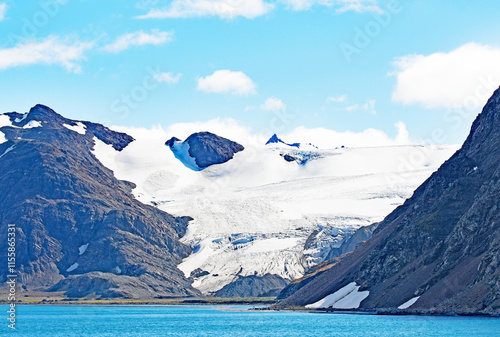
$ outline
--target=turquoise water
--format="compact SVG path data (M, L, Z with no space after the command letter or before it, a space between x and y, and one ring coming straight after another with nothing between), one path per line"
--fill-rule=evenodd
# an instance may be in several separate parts
M120 336L242 336L424 336L500 336L500 318L396 316L313 314L309 313L287 312L247 311L248 307L232 306L92 306L16 306L16 330L13 334L7 326L7 306L0 306L5 318L0 329L0 336Z

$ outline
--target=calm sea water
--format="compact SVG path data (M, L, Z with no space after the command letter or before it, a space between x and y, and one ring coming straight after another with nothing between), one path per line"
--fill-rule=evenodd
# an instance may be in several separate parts
M122 336L242 336L398 336L500 336L500 318L393 316L315 314L310 313L253 311L247 311L248 307L236 306L96 306L17 306L17 319L16 330L13 334L8 327L6 306L0 306L5 318L0 329L0 336Z

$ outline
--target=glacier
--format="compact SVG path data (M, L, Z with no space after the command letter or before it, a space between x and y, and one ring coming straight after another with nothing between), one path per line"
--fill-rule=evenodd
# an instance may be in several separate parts
M193 218L182 241L192 247L193 251L178 267L186 276L192 278L194 287L207 295L212 295L239 277L275 274L288 281L302 276L307 269L325 260L331 250L337 248L359 228L380 221L407 198L411 196L412 192L458 149L458 145L414 145L363 147L341 147L330 149L291 149L299 154L314 154L314 159L301 166L282 159L283 147L271 147L253 142L239 142L246 147L226 163L212 166L202 171L195 172L176 159L174 153L163 143L172 136L161 129L134 133L134 128L125 131L136 139L119 152L95 138L94 155L120 179L135 183L134 195L141 202L153 205L173 215L188 215Z

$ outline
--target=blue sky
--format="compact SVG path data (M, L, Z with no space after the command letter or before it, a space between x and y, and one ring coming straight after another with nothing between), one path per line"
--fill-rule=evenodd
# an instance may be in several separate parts
M473 120L490 94L500 83L500 19L500 2L491 0L476 2L467 1L303 0L211 0L137 1L55 0L30 1L0 0L0 111L26 111L37 103L46 104L67 117L116 125L148 127L183 122L205 121L217 118L232 118L257 132L274 129L276 119L285 120L276 131L288 132L300 126L354 132L376 128L395 138L397 132L396 123L403 122L413 139L433 143L461 143L465 138Z

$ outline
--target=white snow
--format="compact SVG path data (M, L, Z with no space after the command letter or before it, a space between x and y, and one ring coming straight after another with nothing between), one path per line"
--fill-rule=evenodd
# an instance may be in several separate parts
M189 151L190 147L188 143L187 142L183 142L175 141L171 149L177 159L178 159L187 167L195 171L199 171L200 169L196 163L195 158L194 158L189 155Z
M358 228L381 220L395 208L404 202L422 182L459 148L454 145L356 147L316 151L319 157L303 166L287 162L278 154L279 148L265 147L265 142L245 140L244 131L235 126L227 129L234 133L226 134L215 128L197 125L196 130L178 129L174 126L167 131L160 127L149 129L115 129L129 134L136 139L120 152L96 138L93 154L120 179L131 181L138 186L132 191L139 201L149 204L153 202L162 210L178 216L188 215L194 218L181 241L193 247L193 252L178 267L188 276L198 268L210 274L195 278L194 286L205 294L213 293L239 276L275 274L289 280L303 275L305 269L323 261L332 247L339 247L345 238ZM236 154L232 160L197 172L188 168L177 159L165 142L173 136L185 139L194 131L210 131L238 142L246 149ZM313 231L317 231L315 244L304 251L304 244ZM174 147L183 155L189 150L180 144Z
M22 118L16 118L15 121L16 123L20 123L21 122L25 119L27 118L28 114L29 113L25 113Z
M79 247L79 255L82 255L87 249L89 244L87 244L89 243L85 244Z
M245 252L247 254L256 254L269 252L279 250L286 250L291 248L297 245L300 240L299 238L274 238L270 239L263 239L255 242L248 247Z
M118 274L120 274L122 272L119 266L116 266L115 269Z
M29 122L24 126L22 127L25 129L40 127L42 126L42 123L39 121L33 120Z
M1 158L11 151L15 148L15 144L13 145L7 149L5 151L1 156L0 154L0 158Z
M63 124L64 127L68 129L83 135L87 134L86 133L86 127L83 123L79 122L77 122L76 125Z
M66 271L69 272L74 271L77 267L78 269L79 264L77 263L75 263L69 267Z
M333 293L314 303L305 306L308 308L312 309L323 308L346 309L352 309L359 308L360 303L369 296L369 291L359 291L360 286L357 286L356 282L352 282L347 285Z
M421 296L416 296L418 297L414 297L404 303L397 308L399 309L406 309L412 306L420 297Z
M11 126L10 117L4 114L0 114L0 127ZM4 133L0 131L0 144L5 143L3 142L9 141L5 138L5 134Z

